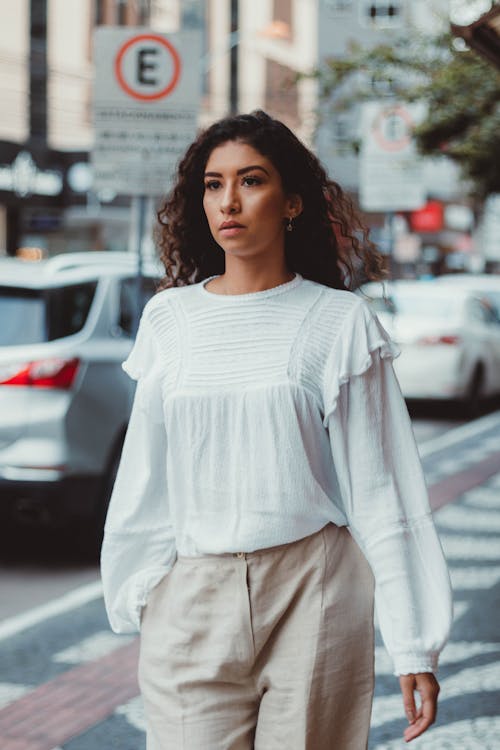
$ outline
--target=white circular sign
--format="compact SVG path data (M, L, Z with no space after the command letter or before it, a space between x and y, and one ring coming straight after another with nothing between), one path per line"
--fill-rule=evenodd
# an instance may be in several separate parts
M173 44L162 35L151 33L143 33L130 38L119 49L115 59L115 76L121 88L126 94L139 101L148 102L156 101L165 98L174 91L179 81L181 70L181 63L179 54Z

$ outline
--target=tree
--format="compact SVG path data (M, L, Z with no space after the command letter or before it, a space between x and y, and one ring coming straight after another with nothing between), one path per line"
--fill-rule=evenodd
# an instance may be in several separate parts
M356 44L351 46L349 55L341 59L331 58L316 72L320 85L320 98L336 111L349 108L355 103L388 96L407 101L424 100L428 107L426 119L415 130L417 147L423 155L445 155L459 164L464 178L470 181L476 198L480 202L491 193L500 192L500 170L498 166L500 150L500 72L476 53L468 48L462 40L447 34L433 37L414 35L400 39L392 44L382 44L367 50ZM353 140L352 145L355 150L358 144Z

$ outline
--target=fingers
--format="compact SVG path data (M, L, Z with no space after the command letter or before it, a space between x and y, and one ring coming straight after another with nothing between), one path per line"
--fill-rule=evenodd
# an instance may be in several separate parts
M403 704L406 716L409 724L413 724L416 719L416 713L417 715L414 692L416 685L415 675L409 674L400 676L400 684L403 700Z
M423 734L435 721L437 713L437 701L440 688L435 676L431 673L421 673L414 675L404 675L400 677L400 682L405 712L409 722L409 726L404 730L404 740L408 742ZM417 712L416 708L414 696L415 690L419 692L421 704Z

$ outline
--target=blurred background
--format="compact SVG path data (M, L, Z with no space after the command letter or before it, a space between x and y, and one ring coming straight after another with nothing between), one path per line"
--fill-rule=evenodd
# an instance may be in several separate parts
M95 183L90 155L95 144L92 101L94 76L93 33L98 27L145 27L167 35L187 29L199 31L202 59L191 103L202 126L230 112L262 108L282 119L320 155L331 175L358 200L372 229L372 237L391 258L393 275L418 276L452 270L496 270L500 262L498 176L488 180L484 172L498 172L498 114L494 107L498 93L498 48L495 43L498 14L491 2L448 0L377 0L279 0L183 2L177 0L21 0L0 2L0 85L2 93L2 117L0 123L0 254L25 257L35 252L47 257L67 251L132 250L136 215L130 210L131 198ZM380 163L391 167L392 194L374 202L372 178L376 174L380 193ZM411 188L415 194L406 201L395 198ZM153 213L151 205L146 230L149 239Z

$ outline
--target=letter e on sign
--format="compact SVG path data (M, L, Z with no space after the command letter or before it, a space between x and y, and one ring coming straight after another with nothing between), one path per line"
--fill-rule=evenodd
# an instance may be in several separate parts
M125 93L137 100L144 101L155 101L166 97L173 92L180 78L181 68L180 56L174 46L162 36L154 34L141 34L127 40L119 49L115 59L115 74L119 84Z

